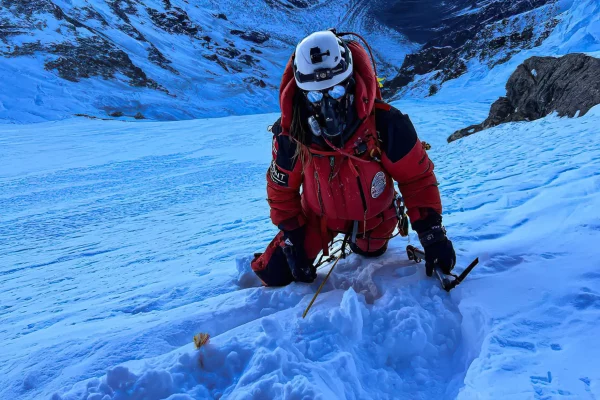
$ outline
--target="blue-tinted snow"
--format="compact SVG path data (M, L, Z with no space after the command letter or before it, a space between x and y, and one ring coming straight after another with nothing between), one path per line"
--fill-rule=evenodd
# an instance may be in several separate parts
M429 153L436 165L445 207L445 222L457 250L460 269L478 255L482 261L466 282L449 296L404 256L405 239L394 239L387 255L369 262L353 255L340 263L305 321L300 316L329 267L324 267L316 284L264 290L248 270L248 256L264 247L275 232L268 219L263 178L270 159L270 137L264 128L276 118L276 114L168 123L136 123L77 120L1 128L0 143L0 249L1 315L0 399L160 399L181 400L215 398L250 399L280 398L475 399L594 399L600 397L600 347L598 343L600 308L600 107L575 120L552 115L534 122L502 125L446 145L445 138L456 129L481 121L518 61L534 54L564 54L571 48L599 52L598 1L576 0L544 47L519 54L514 61L489 72L483 68L446 85L438 96L396 104L410 115L423 139L435 145ZM210 332L212 342L197 352L191 343L194 333Z
M90 28L80 27L75 34L70 24L59 20L51 13L36 14L36 27L0 42L0 50L10 54L18 44L39 42L47 46L63 42L76 43L76 38L97 33L127 53L133 64L143 69L149 78L158 82L170 92L129 86L129 78L116 74L114 80L94 77L72 82L59 78L56 71L48 71L43 67L49 59L59 57L40 52L25 56L0 58L0 123L28 123L71 118L75 113L104 117L115 111L121 112L130 119L140 111L146 118L163 121L261 113L277 111L278 99L277 89L283 69L299 40L311 32L336 27L341 31L361 32L375 48L375 55L380 62L380 76L392 77L406 54L418 46L410 42L402 35L376 22L372 16L364 15L368 7L349 0L311 1L308 8L298 7L292 12L286 7L250 0L197 1L170 0L171 6L181 8L200 29L199 39L168 32L154 25L147 10L152 9L165 12L164 0L146 0L137 6L137 15L128 14L129 23L146 39L135 40L136 34L126 33L121 17L115 14L108 2L84 0L53 0L68 15L88 7L100 14L107 25L92 19L85 22ZM252 67L238 61L235 67L223 67L210 58L218 54L217 49L233 48L252 59ZM176 74L149 61L150 42L171 62ZM231 34L232 30L262 32L269 36L269 40L260 45ZM0 19L10 22L15 17L0 7ZM266 87L246 83L248 79L262 80ZM210 45L203 45L202 37L210 37ZM217 18L218 13L224 13L229 20Z

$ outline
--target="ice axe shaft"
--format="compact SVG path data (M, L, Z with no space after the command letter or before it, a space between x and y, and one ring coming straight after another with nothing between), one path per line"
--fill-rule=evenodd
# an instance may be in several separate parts
M443 289L449 292L461 283L479 262L477 257L468 267L464 269L462 273L458 276L453 274L447 275L440 271L440 270L436 263L434 266L434 272L441 285ZM409 260L413 260L418 263L425 259L425 253L424 251L413 246L409 245L406 250ZM452 281L448 276L455 277Z
M328 273L316 292L311 301L305 310L302 317L305 318L324 286L327 281L333 270L344 254L343 250L342 252L341 250L340 254L335 261L335 262Z

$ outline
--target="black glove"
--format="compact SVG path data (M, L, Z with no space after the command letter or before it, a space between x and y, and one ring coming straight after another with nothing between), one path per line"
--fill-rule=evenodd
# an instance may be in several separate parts
M451 241L446 236L445 228L441 225L437 225L428 230L419 234L419 239L425 251L426 271L427 276L432 276L435 265L439 266L444 274L450 274L456 263L456 255Z
M426 257L425 256L426 266L426 272L427 276L432 276L435 263L439 266L444 274L450 274L456 263L456 257L452 242L447 239L444 241L438 242L431 245L424 249Z
M317 278L316 269L306 254L304 247L305 233L304 226L291 231L284 231L284 242L283 251L285 255L291 272L295 280L299 282L311 283Z
M425 252L426 270L427 276L432 276L435 264L439 266L443 273L450 274L456 263L456 255L451 241L446 238L446 231L442 224L442 216L433 209L429 208L420 210L422 214L426 210L426 217L412 223L413 230L417 232L421 243Z

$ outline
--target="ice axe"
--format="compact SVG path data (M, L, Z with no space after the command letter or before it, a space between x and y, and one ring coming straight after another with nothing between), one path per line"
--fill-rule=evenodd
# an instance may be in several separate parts
M445 291L449 292L461 283L479 262L478 257L459 275L451 274L447 275L440 271L440 270L436 263L434 266L434 272L442 287ZM408 258L418 263L425 259L425 252L409 244L406 249ZM455 279L450 279L449 277L453 277Z

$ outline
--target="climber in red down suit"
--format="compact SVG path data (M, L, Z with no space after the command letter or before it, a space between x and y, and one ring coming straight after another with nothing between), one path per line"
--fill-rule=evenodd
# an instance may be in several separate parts
M267 174L267 190L271 220L281 231L263 253L256 254L251 267L266 286L284 286L294 281L313 282L316 277L315 259L322 249L326 254L334 237L340 233L355 237L349 244L354 253L367 257L377 257L385 252L398 220L394 204L395 192L393 180L397 182L413 228L418 234L426 254L427 274L431 275L435 262L448 274L456 262L455 252L442 224L442 207L433 164L429 158L408 116L382 101L377 78L366 51L355 41L344 41L331 30L311 34L300 42L285 69L280 88L281 117L273 126L273 159Z

